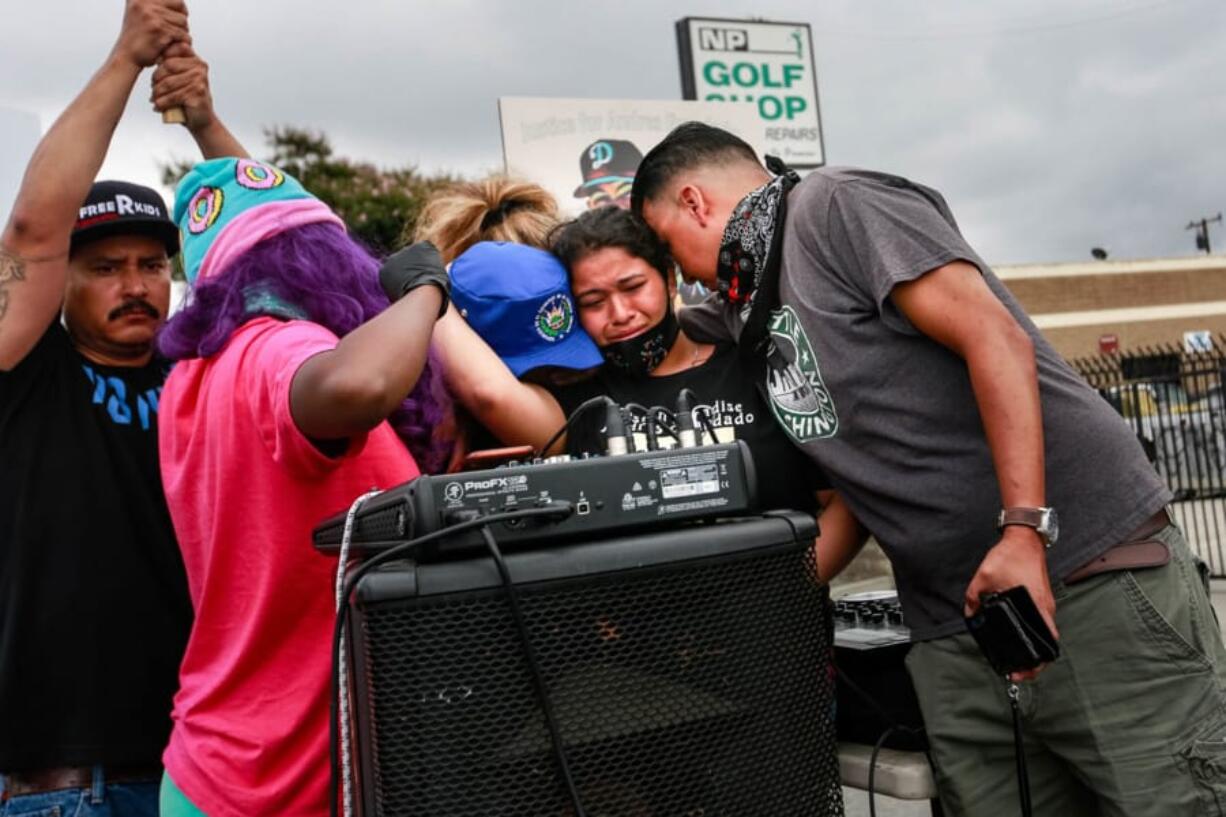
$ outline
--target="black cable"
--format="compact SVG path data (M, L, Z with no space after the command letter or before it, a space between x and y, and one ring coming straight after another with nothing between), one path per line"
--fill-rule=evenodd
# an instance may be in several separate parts
M626 453L634 453L638 450L637 443L634 432L634 411L628 406L620 406L621 423L625 430ZM638 408L645 411L642 406L638 406Z
M697 446L701 444L700 434L695 428L691 397L693 393L690 389L684 388L678 393L675 403L676 409L672 416L677 429L676 436L679 448L688 448Z
M706 433L710 438L711 444L719 444L710 415L710 410L705 406L697 405L692 411L696 414ZM699 397L688 387L682 389L679 393L679 399L684 398L689 402L686 404L698 404ZM699 445L703 444L701 433L699 433L697 441Z
M622 408L631 412L635 412L642 416L646 419L648 416L648 409L644 406L636 402L630 402L622 404Z
M875 766L879 752L885 741L895 730L895 726L889 726L878 739L871 753L868 780L868 796L870 817L876 817L875 802Z
M1016 683L1011 683L1008 692L1011 706L1014 737L1015 758L1017 773L1020 805L1022 817L1031 817L1032 813L1031 797L1025 753L1025 749L1021 721L1021 713L1019 699L1019 688Z
M899 730L913 736L923 735L926 730L922 727L914 727L897 722L875 698L856 683L835 664L836 674L849 689L870 706L887 725L886 729L878 739L871 754L868 781L868 794L870 817L875 817L875 766L879 752L890 735ZM935 769L930 752L926 748L924 752L935 777Z
M855 682L835 664L835 670L837 675L855 694L876 711L883 722L896 731L903 731L913 735L920 735L925 732L924 728L911 726L897 722L894 718L874 697Z
M554 755L558 765L558 771L566 787L577 817L586 817L586 812L574 782L551 698L541 672L536 653L519 602L518 593L501 552L491 531L487 525L480 528L480 532L488 547L501 576L514 622L521 639L526 663L541 705L554 749Z
M555 501L548 506L506 511L470 519L399 544L368 559L346 579L342 593L342 603L338 606L332 641L332 665L329 727L329 754L330 776L329 809L330 817L338 817L338 786L340 782L340 769L338 747L338 717L340 689L340 644L347 618L350 597L358 582L374 569L432 541L496 522L537 517L561 516L558 521L574 514L574 507L571 503Z
M677 423L676 416L673 411L663 406L656 405L650 407L648 411L649 422L656 426L657 430L662 431L673 437L680 446L679 430L676 424ZM665 417L672 418L672 423L671 425L663 419Z
M622 409L637 414L642 417L644 421L645 435L647 439L647 450L658 450L658 434L660 430L678 440L678 429L661 419L661 415L666 415L676 421L674 413L663 406L656 406L646 407L639 403L631 402L623 405ZM627 436L633 433L629 430Z
M711 444L719 444L710 415L710 411L708 407L701 405L695 405L694 411L709 437ZM695 404L698 404L699 398L690 388L683 388L679 393L679 397L686 397ZM701 434L698 440L700 446L702 443Z
M647 446L646 447L648 451L652 451L659 450L658 428L659 424L655 422L650 411L646 411L644 426Z
M697 410L698 416L707 434L709 435L711 444L718 444L719 440L717 436L710 416L710 412L708 408L704 406Z
M545 456L562 435L566 433L576 419L592 407L599 405L606 406L614 403L607 395L599 395L583 402L571 413L564 423L538 452L536 456Z

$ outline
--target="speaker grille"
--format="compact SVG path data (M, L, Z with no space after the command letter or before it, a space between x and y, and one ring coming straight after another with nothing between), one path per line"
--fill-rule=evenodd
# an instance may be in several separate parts
M521 602L560 724L574 777L589 817L625 817L839 815L843 813L834 732L830 613L827 589L816 582L810 546L789 546L609 574L520 585ZM483 590L432 597L415 597L370 603L359 614L361 663L358 719L363 727L367 813L400 817L533 817L574 815L558 775L547 732L503 591Z
M403 501L363 515L356 516L353 523L352 542L368 545L372 543L398 543L406 538L408 523L408 512ZM344 532L344 517L332 525L322 524L313 531L313 541L316 547L332 550L339 550Z

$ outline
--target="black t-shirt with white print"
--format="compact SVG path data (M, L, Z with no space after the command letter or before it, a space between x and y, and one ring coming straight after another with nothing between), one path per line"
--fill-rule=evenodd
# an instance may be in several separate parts
M673 412L679 392L687 387L695 394L694 412L707 411L720 442L745 441L751 450L758 478L761 509L792 509L812 513L816 510L815 492L828 486L819 469L792 444L773 419L750 374L738 362L735 345L719 345L707 361L688 370L664 376L632 377L606 365L591 379L565 387L554 387L551 391L568 417L585 400L604 394L620 404L636 403L648 409L658 406ZM575 455L604 453L604 411L594 408L577 420L567 439L568 453ZM637 439L644 440L649 420L636 413L633 428ZM666 446L676 442L657 426L657 431Z
M0 772L95 764L156 768L169 735L172 698L192 616L185 574L161 487L157 453L157 404L169 365L158 359L143 367L109 367L90 363L74 349L64 328L56 321L15 369L0 373Z

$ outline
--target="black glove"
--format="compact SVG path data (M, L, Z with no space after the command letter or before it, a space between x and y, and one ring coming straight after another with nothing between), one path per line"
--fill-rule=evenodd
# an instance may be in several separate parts
M424 285L435 285L442 293L442 303L439 314L440 319L447 310L449 295L449 280L439 252L433 244L427 241L421 241L405 247L387 258L379 270L379 282L393 304L411 290Z

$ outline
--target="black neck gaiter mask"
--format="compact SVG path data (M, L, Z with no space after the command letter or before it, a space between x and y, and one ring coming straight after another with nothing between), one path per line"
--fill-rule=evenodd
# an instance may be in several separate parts
M634 337L605 346L601 350L607 362L619 370L631 376L647 376L663 362L676 340L680 329L670 298L665 314L659 323L650 329Z

